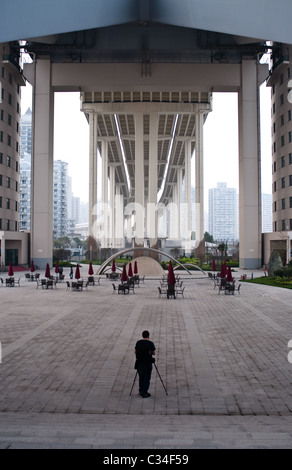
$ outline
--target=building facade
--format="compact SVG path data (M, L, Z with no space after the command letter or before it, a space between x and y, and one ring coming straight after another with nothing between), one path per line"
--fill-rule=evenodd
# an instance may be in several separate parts
M291 63L292 51L292 45L282 44L274 51L268 84L271 88L271 123L272 127L271 131L272 139L272 200L273 240L268 239L265 249L267 259L272 250L272 243L275 248L287 252L284 261L289 262L292 252L292 246L291 242L292 236L292 95L291 91L292 87L292 67Z
M227 188L227 183L217 183L217 187L209 189L209 232L217 242L232 242L238 240L238 198L236 188Z
M21 119L21 135L20 158L20 192L19 215L19 230L21 231L30 230L30 226L31 206L30 202L31 198L31 149L32 127L32 113L29 107Z
M19 64L19 57L12 51L10 46L6 44L0 44L0 232L1 254L1 266L6 266L11 262L14 264L25 262L25 256L27 256L27 251L23 243L22 237L18 237L19 225L19 198L20 176L20 132L21 110L21 87L25 84Z
M68 163L64 162L60 160L56 160L54 163L54 181L53 202L54 206L53 217L53 227L54 239L69 235L68 234Z

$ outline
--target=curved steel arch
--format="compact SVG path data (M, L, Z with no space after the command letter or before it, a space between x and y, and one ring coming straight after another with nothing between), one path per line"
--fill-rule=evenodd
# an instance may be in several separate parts
M133 248L128 248L120 251L111 256L102 264L97 272L97 274L102 274L107 265L117 257L118 257L128 252L134 251L142 251L140 250L157 253L167 257L177 263L185 270L191 275L191 272L182 264L173 257L172 256L165 253L160 250L157 250L153 248L143 247L131 247Z
M183 266L191 266L196 268L202 272L202 273L206 275L206 272L204 271L198 266L191 263L184 263ZM175 266L174 269L175 270L179 267L177 266Z

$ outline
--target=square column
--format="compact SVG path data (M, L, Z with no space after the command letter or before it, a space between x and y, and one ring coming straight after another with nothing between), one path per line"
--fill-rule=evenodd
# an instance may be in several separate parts
M89 116L89 236L94 236L96 239L96 227L97 205L97 113L90 113Z
M148 192L147 215L147 236L150 240L150 247L157 248L157 232L158 228L157 199L157 193L158 179L157 175L158 155L158 115L155 113L150 113L149 140L149 157L148 180Z
M31 183L31 257L36 265L41 269L45 269L47 262L52 267L53 245L53 136L54 114L54 94L51 88L51 65L49 60L39 60L35 62L35 71L33 93L33 141Z
M243 269L255 269L261 266L261 184L260 167L259 122L259 100L257 74L257 65L255 61L246 61L242 61L241 74L242 83L238 98L239 134L239 236L240 242L239 247L240 267Z
M196 125L195 146L195 185L196 207L196 242L199 243L203 240L204 236L204 179L203 156L203 130L204 114L197 111L195 118Z
M135 119L135 244L139 246L143 246L144 242L144 140L143 117L143 113L135 113L134 117Z

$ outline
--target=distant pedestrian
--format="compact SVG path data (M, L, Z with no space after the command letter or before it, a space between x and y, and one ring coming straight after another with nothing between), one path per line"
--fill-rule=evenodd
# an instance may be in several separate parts
M155 346L153 342L149 340L149 331L145 330L142 334L142 339L138 340L135 347L136 360L135 364L139 377L139 394L144 398L150 397L152 395L148 391L150 384L151 375L152 371L152 365L156 360L151 356L155 355Z
M71 280L72 278L73 280L73 267L71 267L69 276Z

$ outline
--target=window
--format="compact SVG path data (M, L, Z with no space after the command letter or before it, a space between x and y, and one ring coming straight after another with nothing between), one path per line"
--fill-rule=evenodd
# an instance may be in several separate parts
M0 186L2 186L2 175L0 175Z
M10 167L11 167L11 157L9 156L7 156L7 166Z
M292 141L292 133L290 130L288 134L288 140L290 144Z
M289 186L292 186L292 175L289 175Z
M11 137L9 134L7 137L7 142L8 146L11 146Z
M2 230L2 219L0 217L0 230Z
M277 209L277 201L275 201L274 204L274 210L276 213Z
M0 142L3 142L3 131L0 131Z
M292 230L292 219L290 219L290 230Z
M274 224L274 231L277 232L277 221L275 221Z
M0 196L0 208L2 208L2 196Z
M4 119L4 110L1 110L1 115L0 118L2 122Z
M7 188L10 188L10 181L11 183L10 177L7 177Z
M3 154L4 153L0 152L0 164L4 163L3 162Z
M281 180L281 185L282 189L285 188L285 178L284 176Z
M284 121L284 115L285 114L281 115L281 126L283 126L285 122Z
M8 96L8 102L11 106L12 104L12 96L10 93Z
M289 153L289 164L292 164L292 153Z
M282 106L284 103L284 95L282 95L284 94L280 95L280 105Z
M285 135L281 136L281 146L282 148L285 144L285 136L283 136Z
M9 231L10 229L10 220L8 219L6 219L6 230Z
M286 209L285 208L285 204L286 206L285 202L285 198L283 198L282 201L282 210Z
M288 121L291 121L292 117L292 115L291 110L288 110Z
M10 209L10 200L11 199L7 198L6 203L6 209Z
M285 165L285 156L282 156L281 159L281 167L283 168Z
M276 172L276 168L277 164L276 166L276 160L274 163L274 172Z
M286 221L284 220L282 220L282 231L285 231L286 229Z
M274 191L275 193L277 189L276 188L276 180L274 183Z
M290 198L290 208L292 208L292 197L290 196L289 200Z

